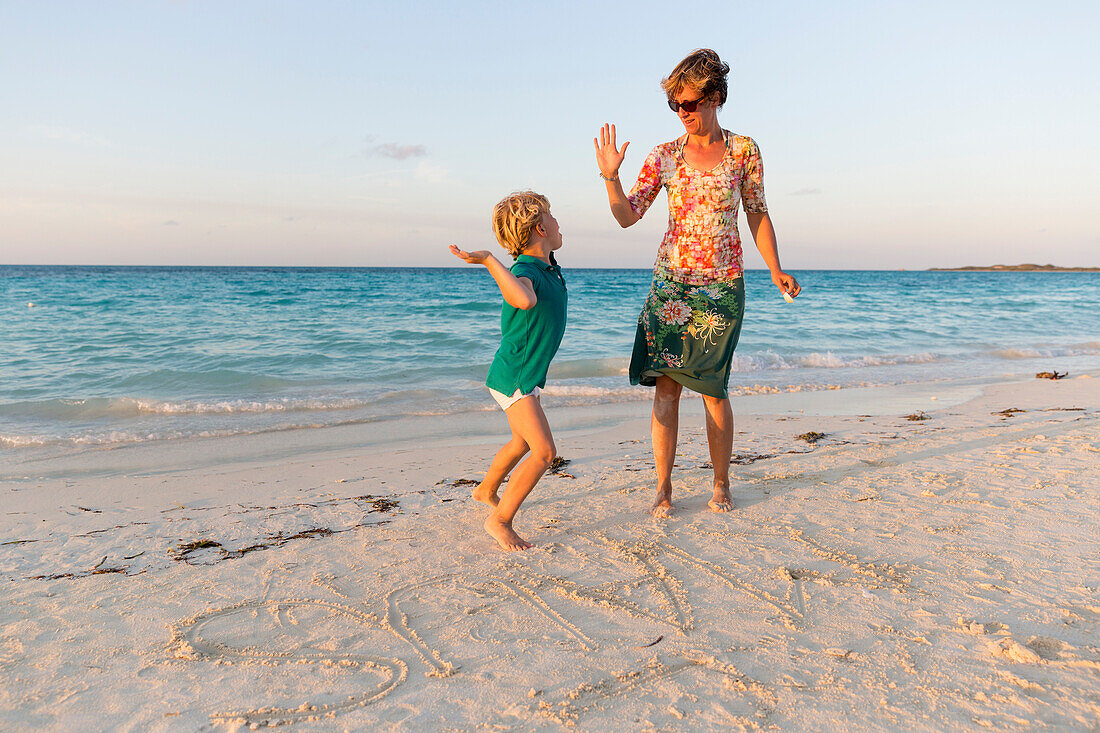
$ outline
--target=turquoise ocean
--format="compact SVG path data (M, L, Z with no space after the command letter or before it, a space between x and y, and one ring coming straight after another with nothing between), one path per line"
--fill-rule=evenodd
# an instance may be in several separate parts
M209 268L4 266L0 268L0 452L105 447L184 438L316 429L323 426L387 421L411 415L449 415L497 409L481 385L499 339L500 295L484 268ZM1100 274L882 271L793 271L805 290L794 304L786 304L764 271L748 271L745 321L730 383L732 396L739 395L901 384L986 375L1026 374L1053 369L1076 372L1100 369ZM652 392L629 384L625 375L639 310L650 285L649 269L571 269L564 263L570 294L569 326L546 387L547 407L648 400Z

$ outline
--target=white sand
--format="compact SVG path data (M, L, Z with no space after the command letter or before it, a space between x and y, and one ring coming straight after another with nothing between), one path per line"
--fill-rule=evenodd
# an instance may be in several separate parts
M214 730L285 723L295 730L608 730L1088 730L1100 727L1100 374L1055 382L1021 378L985 388L934 384L878 392L866 418L857 391L736 400L735 513L720 516L706 511L710 477L698 408L685 402L675 516L662 522L646 516L652 485L645 404L549 413L562 452L572 477L548 476L517 517L517 530L538 545L530 553L502 554L480 530L484 510L456 480L480 477L505 427L499 414L480 416L461 434L414 421L384 428L393 441L360 448L349 432L319 431L293 446L253 442L248 461L225 441L89 452L71 458L4 465L9 478L0 489L0 728L7 730ZM923 407L927 421L905 420L903 405ZM828 434L815 447L795 437L810 430Z

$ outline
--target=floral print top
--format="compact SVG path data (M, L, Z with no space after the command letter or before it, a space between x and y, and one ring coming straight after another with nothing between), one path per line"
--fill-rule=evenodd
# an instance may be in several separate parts
M697 286L733 279L742 275L742 249L737 227L738 203L743 204L746 213L766 213L767 209L764 193L762 161L757 143L750 138L724 130L726 147L722 160L709 171L697 170L685 161L682 151L688 136L656 146L645 161L637 180L628 197L633 210L641 217L653 202L660 188L665 188L668 196L669 218L668 228L659 248L654 268L656 275L665 279Z

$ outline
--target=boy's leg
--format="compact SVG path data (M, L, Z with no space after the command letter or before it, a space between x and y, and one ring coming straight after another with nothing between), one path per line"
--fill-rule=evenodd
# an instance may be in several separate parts
M714 512L728 512L734 508L729 489L729 469L732 450L734 427L732 409L728 398L716 398L704 395L703 399L705 408L708 444L714 475L714 494L708 505Z
M549 425L537 396L530 395L523 398L508 408L506 414L513 431L529 446L530 454L513 471L510 479L494 510L487 519L484 526L487 532L506 550L519 550L531 547L529 543L514 532L512 522L521 504L550 465L556 454L556 449Z
M671 502L672 488L671 477L675 456L677 442L679 401L683 386L663 374L656 379L651 425L652 441L657 479L657 495L650 511L654 517L667 517L671 512L672 506Z
M529 450L528 443L512 428L512 438L496 454L482 482L472 492L473 498L494 507L498 502L497 492L502 481Z

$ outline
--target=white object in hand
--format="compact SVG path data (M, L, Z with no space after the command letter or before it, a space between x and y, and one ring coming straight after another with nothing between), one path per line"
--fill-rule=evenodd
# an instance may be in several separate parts
M785 291L782 291L783 296L787 303L792 303L794 302L794 298L792 297L790 293L784 290Z

